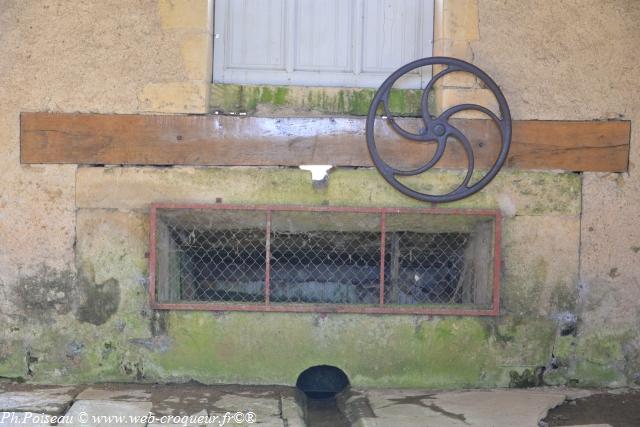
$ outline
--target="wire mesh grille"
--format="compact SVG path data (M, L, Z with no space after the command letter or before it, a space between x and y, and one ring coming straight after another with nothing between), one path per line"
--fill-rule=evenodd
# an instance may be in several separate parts
M444 305L489 307L492 301L493 223L490 217L465 217L417 214L395 214L387 216L376 212L289 211L283 210L157 209L155 258L156 298L158 302L196 302L251 305L278 304L388 305L391 309L395 306Z
M265 221L263 213L195 210L163 211L158 216L158 293L159 301L207 301L248 302L252 303L265 301L265 252L266 244Z
M379 297L380 266L379 253L380 238L378 233L331 232L330 231L303 233L274 233L272 238L271 291L271 300L275 302L327 303L353 304L376 303Z
M469 233L438 233L392 232L387 235L386 263L390 272L385 276L385 301L390 304L425 304L434 303L451 304L462 303L464 289L463 272L465 263L464 250L470 238Z

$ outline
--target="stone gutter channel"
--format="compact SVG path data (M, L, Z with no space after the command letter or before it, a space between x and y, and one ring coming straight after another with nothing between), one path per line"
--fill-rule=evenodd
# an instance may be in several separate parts
M280 427L405 426L427 425L440 427L469 426L538 426L549 410L566 401L589 396L591 391L551 387L521 390L511 389L449 391L370 389L366 390L350 388L329 399L309 399L297 388L282 386L207 385L193 383L164 385L154 384L104 384L80 386L54 386L6 383L0 383L0 426L68 425L73 426L105 426L109 425L158 427L163 426L218 426L251 425Z

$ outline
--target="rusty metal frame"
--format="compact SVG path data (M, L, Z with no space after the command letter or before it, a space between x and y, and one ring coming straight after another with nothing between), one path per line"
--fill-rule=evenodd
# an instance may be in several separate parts
M256 312L337 313L431 315L476 316L498 316L500 312L501 258L501 238L502 216L499 210L485 209L439 208L338 207L322 206L270 205L193 204L155 203L150 205L149 294L149 301L152 309L163 310L232 311ZM381 249L380 301L378 305L311 304L289 303L271 304L269 300L270 278L270 240L272 212L278 211L301 212L344 212L380 215ZM158 302L156 292L157 242L157 209L183 209L241 211L264 211L266 216L266 225L265 300L264 304L253 303L249 304L206 302L199 303L191 302ZM412 214L479 216L492 217L494 221L494 239L492 301L491 307L486 309L449 306L438 307L428 306L386 306L384 300L385 236L387 214Z

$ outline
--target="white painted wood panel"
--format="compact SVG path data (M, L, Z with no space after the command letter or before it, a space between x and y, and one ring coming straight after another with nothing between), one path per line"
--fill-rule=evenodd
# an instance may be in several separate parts
M295 30L293 42L295 46L295 70L310 71L322 71L349 72L353 70L351 49L353 37L352 32L352 25L355 0L296 0L295 5Z
M393 70L412 60L431 55L433 27L433 0L216 0L215 13L214 66L214 81L223 83L331 86L377 87ZM400 87L420 87L430 76L430 70L426 70L428 75L417 73L404 80Z
M368 0L364 2L363 35L363 72L384 72L389 73L406 63L421 57L422 37L421 27L423 23L422 14L422 0Z
M228 12L226 22L226 53L226 67L241 69L245 68L254 69L285 69L285 48L286 34L284 30L286 15L285 0L233 0L228 3Z

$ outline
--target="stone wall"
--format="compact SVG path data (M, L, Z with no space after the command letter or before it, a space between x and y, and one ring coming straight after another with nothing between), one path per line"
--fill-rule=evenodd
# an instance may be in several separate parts
M6 0L0 8L0 166L3 187L0 196L0 322L0 376L23 376L29 372L29 361L42 356L29 356L43 333L55 339L59 331L57 316L77 311L80 304L75 282L76 208L75 197L76 167L68 165L20 165L19 114L23 111L41 111L135 113L150 111L173 112L203 112L207 110L210 74L210 61L207 55L210 37L209 2L205 0L155 1L132 2L120 0L98 2L78 1L33 1ZM69 342L67 338L59 343L62 350Z
M0 376L19 377L35 382L146 381L221 381L292 384L299 373L314 364L333 364L345 370L355 385L433 387L491 386L530 381L525 371L549 365L553 353L560 358L561 368L545 376L548 382L579 381L583 384L620 385L633 381L640 369L638 352L640 231L633 227L640 209L640 181L633 163L638 164L638 130L634 128L630 173L605 175L504 170L485 191L450 206L501 208L505 214L502 315L498 318L293 314L152 312L147 304L148 204L160 201L301 204L313 205L418 206L417 202L393 191L373 169L340 169L331 173L327 189L314 190L308 173L288 168L246 168L25 166L19 163L19 115L20 111L204 113L212 105L234 106L244 98L249 114L360 114L369 92L331 89L257 88L249 103L233 86L210 89L211 5L205 0L92 1L36 2L5 1L0 11L0 158L4 188L0 195L0 323ZM516 119L639 119L637 82L639 33L634 24L640 17L640 6L631 1L594 2L541 0L524 9L521 2L438 0L442 23L442 52L472 60L501 83ZM422 185L440 186L457 173L439 172L424 176ZM576 335L560 333L576 314L579 320ZM416 105L410 94L398 104L408 112ZM302 102L315 96L325 109ZM470 89L452 81L451 89Z
M628 173L616 174L584 173L582 187L583 197L580 240L580 279L576 289L576 308L579 321L577 337L567 344L573 347L572 375L586 382L603 383L611 382L640 381L640 226L640 127L640 84L640 32L637 24L640 19L640 3L632 0L607 1L589 0L550 1L536 0L528 2L526 8L518 6L519 2L480 1L480 40L472 44L474 62L500 81L515 119L596 120L623 119L632 121L631 149Z

